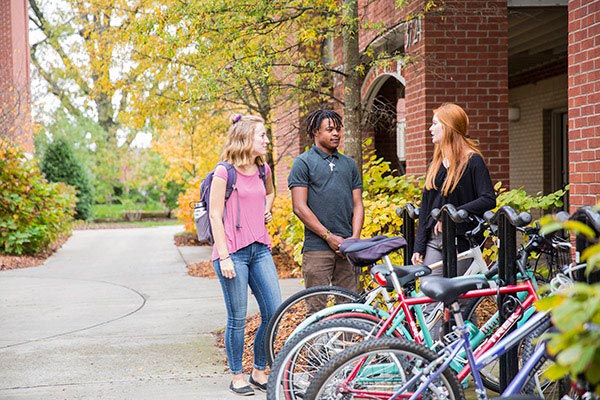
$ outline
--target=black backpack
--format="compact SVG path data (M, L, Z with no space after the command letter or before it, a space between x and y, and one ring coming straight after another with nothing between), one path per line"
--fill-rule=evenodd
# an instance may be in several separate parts
M200 186L200 200L194 204L194 219L196 227L198 241L203 242L208 242L211 246L214 242L210 224L209 211L210 190L215 171L214 169L207 174ZM220 162L216 165L222 165L226 168L228 176L226 185L225 198L226 203L234 190L237 190L236 184L237 174L233 165L227 162ZM266 187L266 180L265 165L258 165L259 171L259 175ZM240 221L240 206L238 197L237 205L238 209L236 228L241 228Z

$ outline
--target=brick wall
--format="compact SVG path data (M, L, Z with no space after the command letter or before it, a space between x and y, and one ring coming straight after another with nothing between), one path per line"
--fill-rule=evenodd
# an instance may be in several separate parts
M32 126L30 116L29 62L27 0L2 0L0 5L0 112L1 134L24 147L28 152L33 152Z
M523 187L527 193L533 195L544 191L544 180L550 172L544 170L544 137L543 133L544 125L543 115L545 110L566 109L567 105L567 76L563 75L531 84L520 86L509 91L509 103L511 107L518 107L520 111L520 120L509 122L510 172L510 181L513 188Z
M508 105L508 76L507 61L508 41L507 34L508 26L506 1L449 0L444 3L443 10L426 14L422 19L420 36L412 34L420 39L410 44L406 51L413 61L405 68L407 125L406 134L407 158L407 174L412 175L421 175L425 173L427 161L433 150L428 132L433 110L443 102L454 102L464 107L470 118L470 136L478 140L494 181L500 180L509 184L508 125L507 109ZM416 11L423 6L423 1L413 1L407 11Z
M570 168L569 179L571 184L570 188L570 203L572 211L583 205L595 205L600 199L600 16L600 2L585 0L570 0L568 5L569 21L568 56L568 103Z
M394 1L386 0L359 0L359 17L364 21L384 23L386 27L391 27L396 26L401 19L402 15L402 11L396 6ZM360 32L359 45L361 49L368 45L370 43L378 36L378 32L375 30L364 30Z

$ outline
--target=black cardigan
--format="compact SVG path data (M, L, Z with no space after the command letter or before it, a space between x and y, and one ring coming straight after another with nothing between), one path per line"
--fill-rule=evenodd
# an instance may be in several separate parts
M442 196L441 189L447 174L447 170L442 164L435 178L436 185L439 189L428 190L424 188L419 214L419 224L416 236L414 251L423 255L425 254L426 245L432 229L437 221L432 218L430 214L433 208L440 208L446 204L452 204L458 209L465 209L471 214L482 216L484 212L496 207L496 198L489 172L482 157L475 152L469 159L467 166L454 191L447 196ZM456 235L462 235L476 225L467 222L456 225ZM464 246L459 246L459 251L465 251Z

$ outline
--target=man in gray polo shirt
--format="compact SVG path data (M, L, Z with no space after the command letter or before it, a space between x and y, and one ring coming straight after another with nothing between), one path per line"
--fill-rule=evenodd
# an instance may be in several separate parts
M344 287L356 292L358 288L358 275L349 261L340 255L339 246L342 240L350 237L359 238L364 218L361 176L354 160L337 151L342 135L342 123L340 115L330 110L317 110L307 117L307 132L314 141L314 146L296 158L288 177L288 186L291 190L294 213L298 216L305 226L302 266L305 287L331 284Z

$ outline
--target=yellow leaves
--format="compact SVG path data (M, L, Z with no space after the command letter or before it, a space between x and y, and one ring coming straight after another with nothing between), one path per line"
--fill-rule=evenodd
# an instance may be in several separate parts
M159 153L168 165L167 179L179 182L184 182L194 177L203 177L217 164L225 139L225 135L228 128L228 122L226 114L200 108L193 108L182 106L179 114L173 115L168 119L164 121L164 128L153 144L153 149Z
M302 30L299 34L299 39L302 43L311 44L315 42L319 38L315 29L305 29L307 30Z

